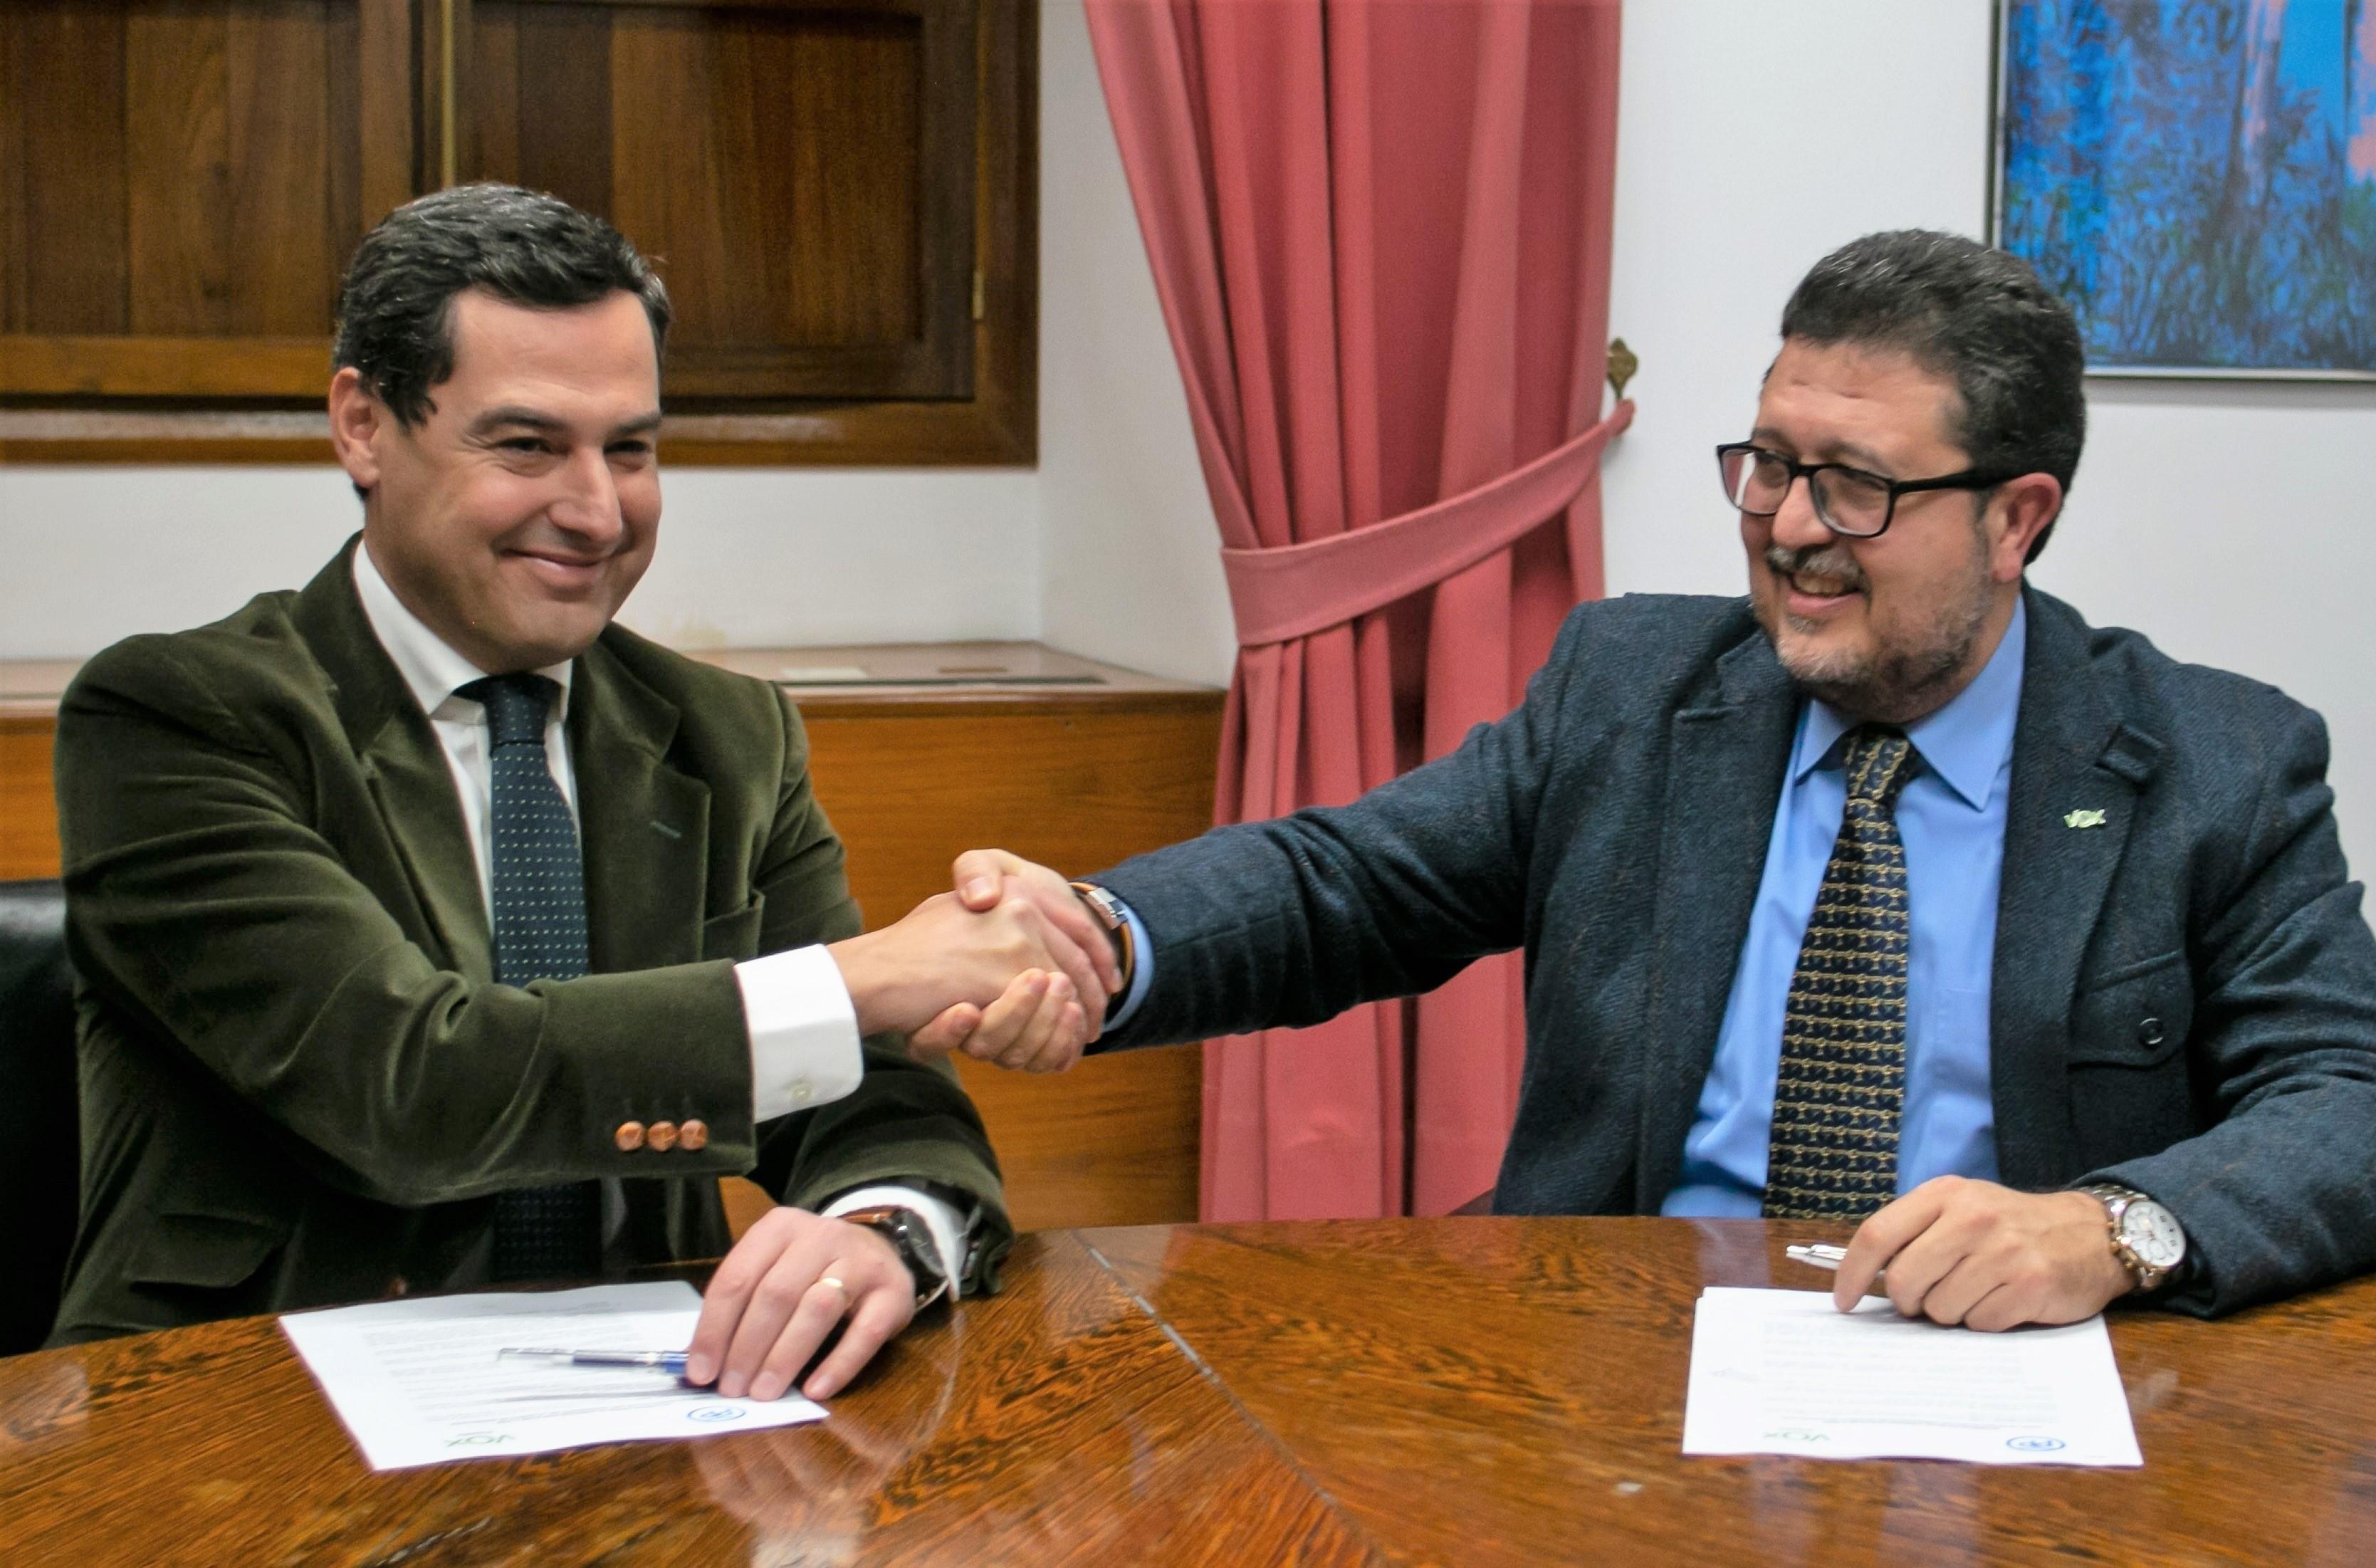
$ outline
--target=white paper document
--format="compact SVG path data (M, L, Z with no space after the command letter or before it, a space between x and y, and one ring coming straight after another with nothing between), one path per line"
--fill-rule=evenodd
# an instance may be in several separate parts
M1838 1313L1828 1292L1708 1288L1696 1307L1682 1447L1686 1455L1786 1454L1825 1458L1928 1457L1982 1463L2137 1467L2144 1463L2102 1317L2065 1326L1987 1334L1901 1317L1884 1298L1868 1298L1855 1313Z
M287 1315L280 1324L374 1469L400 1468L465 1458L530 1454L614 1441L692 1437L822 1420L824 1408L791 1394L768 1403L722 1398L655 1369L596 1367L498 1356L505 1348L673 1350L688 1345L699 1313L700 1295L685 1281L664 1281L593 1287L549 1293L487 1293L391 1301Z

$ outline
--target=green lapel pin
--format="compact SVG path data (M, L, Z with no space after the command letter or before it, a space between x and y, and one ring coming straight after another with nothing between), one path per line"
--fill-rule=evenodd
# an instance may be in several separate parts
M2065 814L2062 820L2066 827L2075 829L2096 828L2103 826L2106 821L2106 812L2100 809L2075 809Z

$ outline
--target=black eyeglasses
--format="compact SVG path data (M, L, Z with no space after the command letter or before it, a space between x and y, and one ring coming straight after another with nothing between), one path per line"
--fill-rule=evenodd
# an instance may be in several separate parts
M1720 445L1716 450L1727 501L1740 511L1754 517L1771 517L1779 511L1797 479L1806 476L1817 518L1835 534L1858 538L1877 537L1888 529L1899 495L1940 490L1988 490L2020 476L2015 472L1972 469L1931 479L1900 481L1840 463L1802 464L1749 442Z

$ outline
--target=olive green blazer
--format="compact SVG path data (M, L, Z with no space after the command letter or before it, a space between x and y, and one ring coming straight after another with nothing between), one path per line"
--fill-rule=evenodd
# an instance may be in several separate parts
M697 664L613 625L576 661L568 719L585 853L591 975L518 990L493 984L485 907L449 767L430 726L366 621L351 584L352 542L302 592L266 594L213 626L123 641L87 664L63 699L55 753L71 954L78 972L82 1215L54 1342L387 1295L465 1280L483 1250L498 1190L584 1178L620 1178L625 1214L610 1258L617 1265L719 1255L730 1244L716 1179L747 1173L785 1203L814 1207L861 1183L920 1181L981 1206L968 1284L984 1289L1009 1238L993 1158L978 1116L946 1066L911 1063L890 1038L867 1040L864 1085L843 1100L757 1125L734 960L857 933L841 847L812 794L799 716L769 684ZM701 1151L618 1148L619 1123L694 1117L712 1130Z

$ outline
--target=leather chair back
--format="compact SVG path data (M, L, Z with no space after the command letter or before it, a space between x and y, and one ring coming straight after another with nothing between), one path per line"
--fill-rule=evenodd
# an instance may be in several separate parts
M9 1133L0 1139L0 1356L38 1348L53 1326L78 1211L79 1178L77 1056L72 971L66 956L64 895L59 882L0 882L0 1090L11 1113Z

